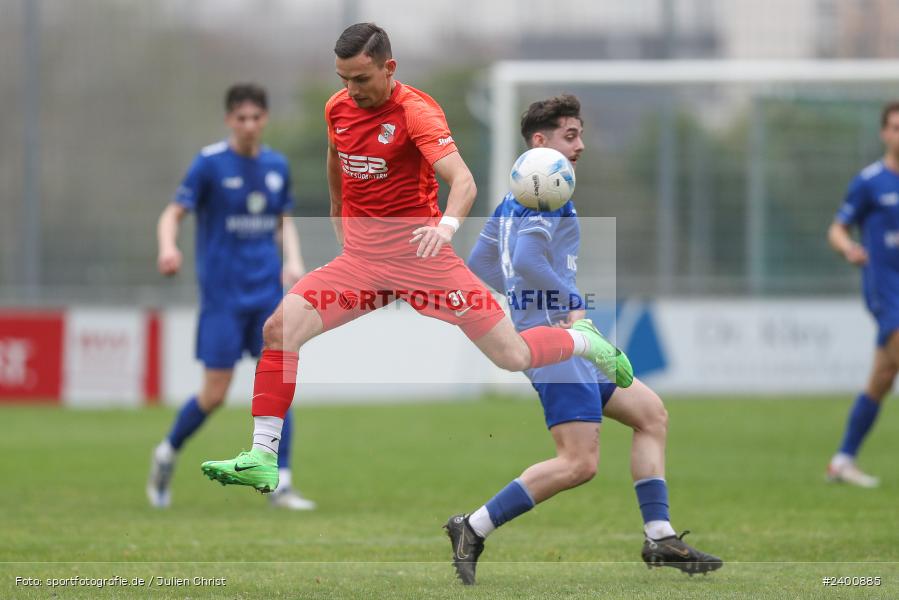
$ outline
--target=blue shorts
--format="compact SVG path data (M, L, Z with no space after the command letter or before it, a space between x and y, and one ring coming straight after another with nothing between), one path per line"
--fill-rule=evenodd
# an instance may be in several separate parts
M242 357L245 351L255 358L259 356L263 343L262 329L266 320L272 313L277 304L262 309L250 310L235 310L202 308L199 317L196 344L196 357L209 369L231 369Z
M566 422L575 421L602 422L602 410L618 386L612 383L590 362L580 357L574 357L568 361L525 371L539 395L543 408L547 428Z

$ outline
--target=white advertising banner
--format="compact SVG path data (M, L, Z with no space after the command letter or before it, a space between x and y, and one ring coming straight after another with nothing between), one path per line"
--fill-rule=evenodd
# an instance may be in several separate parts
M770 300L694 299L650 302L627 301L620 304L616 321L609 315L592 315L600 326L630 355L637 375L661 393L704 394L850 393L859 390L866 381L873 354L875 330L871 320L857 299L812 300L808 299ZM410 307L402 305L383 309L311 340L301 351L297 399L306 402L328 401L373 402L454 398L479 395L485 392L532 393L523 374L503 372L486 359L457 328L417 315ZM163 395L167 403L178 404L198 390L202 380L202 367L195 357L196 311L181 308L166 310L163 320ZM238 364L229 397L232 402L248 402L251 397L255 360L243 360Z
M402 303L381 309L313 339L302 348L300 354L297 399L314 402L325 398L330 402L346 400L353 403L457 398L461 395L480 395L497 376L497 369L468 339L458 328L417 314L411 307ZM167 403L179 404L198 390L202 380L202 365L195 357L196 311L182 308L165 311L163 322L163 395ZM250 402L256 361L246 358L237 364L229 396L230 402Z
M126 406L138 406L144 403L144 384L146 357L146 319L144 311L132 309L111 309L73 308L66 312L64 344L63 398L66 405L79 407L115 405Z
M671 300L654 303L651 309L665 363L662 368L646 376L646 380L660 391L680 393L827 393L856 391L865 385L872 361L876 328L859 300L716 300ZM636 355L634 361L639 372L640 356Z

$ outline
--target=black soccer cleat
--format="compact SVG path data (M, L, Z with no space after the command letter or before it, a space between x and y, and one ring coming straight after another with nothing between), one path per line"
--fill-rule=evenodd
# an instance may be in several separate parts
M466 585L474 585L477 561L484 548L484 539L477 535L468 523L468 515L458 514L449 518L444 528L451 541L453 554L453 563L458 578Z
M698 550L685 543L682 538L690 531L685 531L679 536L673 535L655 540L647 538L642 549L642 557L648 568L668 566L676 568L692 576L695 573L706 573L719 569L724 565L722 559Z

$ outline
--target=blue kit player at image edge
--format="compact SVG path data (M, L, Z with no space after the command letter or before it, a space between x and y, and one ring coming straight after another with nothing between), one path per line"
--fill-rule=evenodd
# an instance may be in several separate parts
M890 335L899 328L899 175L884 167L882 161L877 161L861 171L851 182L844 201L835 218L836 222L849 226L857 225L860 230L862 244L868 254L868 261L862 268L862 292L868 309L878 324L877 345L881 347L885 345Z
M899 174L887 166L883 159L867 166L851 181L843 203L835 216L831 234L848 239L848 229L857 226L860 232L861 245L864 258L856 258L854 264L861 266L861 286L865 303L877 326L874 365L866 387L856 398L849 412L839 449L828 464L827 473L830 481L847 483L867 488L878 487L879 479L862 471L856 464L856 458L863 443L873 428L885 397L893 385L896 369L896 341L892 339L899 328ZM895 120L890 114L885 129Z

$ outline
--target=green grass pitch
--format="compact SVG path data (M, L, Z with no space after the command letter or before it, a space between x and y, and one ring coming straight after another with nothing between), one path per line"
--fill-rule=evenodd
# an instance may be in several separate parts
M862 453L862 466L883 478L881 489L865 490L824 483L824 465L837 442L851 398L670 399L668 474L674 527L693 530L686 540L726 559L722 571L692 578L672 569L648 570L640 563L641 523L628 470L629 430L609 420L602 428L600 473L592 482L552 499L494 534L487 543L474 588L464 588L453 579L449 545L441 527L451 513L473 510L527 466L553 453L536 397L438 404L297 407L294 446L295 480L321 507L311 514L272 511L263 497L247 488L222 487L200 476L201 460L230 457L249 444L251 421L247 409L227 409L214 416L184 449L175 475L173 508L164 512L148 508L143 491L150 451L170 425L172 410L90 411L11 407L0 408L3 426L0 555L0 598L611 598L899 598L899 420L889 403ZM50 588L47 579L70 577L144 579L145 588L70 586ZM822 585L822 577L881 577L880 587L832 587ZM193 577L224 578L224 587L193 585ZM40 588L16 583L16 577L41 579ZM174 586L171 578L185 578L190 585Z

